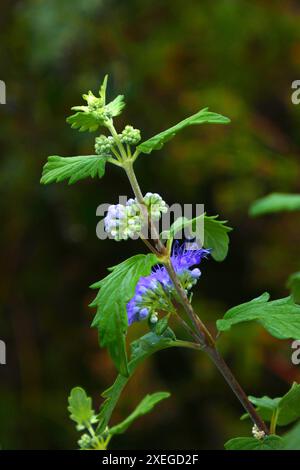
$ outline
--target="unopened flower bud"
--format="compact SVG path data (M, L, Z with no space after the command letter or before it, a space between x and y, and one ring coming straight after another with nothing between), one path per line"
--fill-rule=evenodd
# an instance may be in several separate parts
M153 220L159 220L161 216L161 213L165 213L168 211L168 207L159 194L149 192L145 194L144 200L149 212L149 214Z
M158 321L158 317L157 313L152 313L150 316L149 320L152 325L153 323L153 325L157 323Z
M87 434L83 434L79 440L78 441L78 445L81 447L79 448L85 449L89 448L91 445L91 437Z
M129 125L127 125L120 135L120 140L121 138L122 143L130 145L136 145L141 139L141 134L139 129L136 129Z
M105 137L107 136L104 135L100 135L102 136L96 137L95 142L95 150L96 154L100 155L103 154L109 154L111 149L112 148L114 144L114 140L112 136Z

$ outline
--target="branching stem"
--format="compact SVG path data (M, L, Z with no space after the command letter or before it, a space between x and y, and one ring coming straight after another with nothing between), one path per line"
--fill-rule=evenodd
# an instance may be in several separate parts
M173 283L179 299L185 311L193 326L192 335L198 345L195 349L200 349L206 352L226 381L256 426L267 434L269 434L269 430L264 422L260 417L249 400L246 394L219 352L216 346L215 341L206 327L194 310L188 298L172 265L169 252L161 240L147 213L143 215L148 218L154 249L150 242L144 238L143 240L150 249L160 255L161 260L165 265L169 275ZM122 165L126 173L138 203L147 211L142 193L133 168L133 162L138 155L136 151L132 156L128 155L113 125L110 125L109 128L116 142L123 160ZM196 343L181 342L189 347Z

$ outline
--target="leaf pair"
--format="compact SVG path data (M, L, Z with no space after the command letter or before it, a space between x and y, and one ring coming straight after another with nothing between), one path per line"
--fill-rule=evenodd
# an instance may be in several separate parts
M248 397L251 402L256 406L256 410L263 420L270 422L275 417L277 425L281 426L285 426L299 419L300 417L300 384L294 383L291 388L284 396L276 398L272 398L265 396L259 398L251 396Z
M76 106L71 109L78 111L67 118L67 122L74 128L84 131L94 132L101 126L107 127L111 120L122 112L125 104L123 95L118 95L115 99L106 104L106 93L108 76L106 75L99 91L99 97L97 97L90 91L82 97L87 101L87 105L83 106ZM107 160L107 155L88 155L84 156L69 157L53 156L48 157L48 161L44 166L41 183L46 184L68 180L70 185L84 178L97 176L100 178L104 175L105 164ZM219 114L208 111L208 108L204 108L195 114L185 119L174 126L156 135L144 142L140 144L137 148L138 153L144 153L148 154L163 147L166 142L175 136L177 132L188 126L193 125L207 123L220 123L225 124L230 122L229 119Z
M77 423L76 429L80 431L85 429L90 430L94 428L91 426L99 421L99 419L92 408L92 402L91 398L87 396L85 390L80 387L76 387L71 390L71 393L68 399L69 404L68 409L70 413L70 418ZM109 429L107 425L104 429L99 430L99 427L96 432L97 437L103 442L114 435L124 433L133 422L140 417L148 413L160 402L170 396L170 393L166 392L158 392L146 395L131 414L126 419ZM105 439L102 439L102 433L105 432Z

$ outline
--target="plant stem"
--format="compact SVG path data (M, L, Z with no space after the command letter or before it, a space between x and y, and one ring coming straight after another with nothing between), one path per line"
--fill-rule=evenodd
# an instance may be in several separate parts
M246 411L250 416L254 424L267 435L269 431L265 423L260 417L249 400L246 394L217 349L213 337L195 312L179 280L171 262L170 257L164 263L173 283L181 303L185 311L192 323L195 329L194 340L196 335L197 341L201 349L205 351L218 369ZM133 168L132 160L127 160L123 165L137 200L141 206L145 206L144 199ZM158 235L155 230L155 245L159 252L165 257L168 253L166 248L162 243Z
M204 347L209 346L213 348L215 346L215 342L210 333L206 327L202 322L196 313L195 313L191 304L189 301L185 291L182 286L172 265L171 260L168 260L165 264L166 268L171 279L173 283L182 305L186 313L190 319L197 333L198 339L200 344Z
M156 255L156 256L160 254L156 251L156 250L147 239L142 236L142 234L140 234L140 237L142 240L152 253Z
M149 216L144 200L144 198L137 180L133 167L132 160L129 159L123 163L123 167L126 173L134 193L137 201L141 208L143 212L144 218L148 223L148 227L150 228L151 238L153 241L155 248L158 252L158 255L166 256L167 252L166 248L159 238L159 235ZM145 238L142 239L145 241Z
M195 312L185 293L175 272L171 262L166 263L166 268L172 281L183 306L187 314L192 322L197 333L199 343L214 363L223 376L234 393L259 429L264 431L267 435L269 432L265 424L261 419L242 388L227 365L223 358L218 351L216 347L215 342L210 333L206 327Z
M191 328L179 314L176 309L175 309L174 313L176 317L177 320L181 325L187 332L187 333L191 335L198 344L199 340L199 339L196 332ZM200 344L199 347L201 347Z
M275 411L274 409L272 416L270 426L270 434L276 434L276 429L278 417L279 411L278 407Z
M111 133L118 148L121 156L125 161L127 159L127 155L124 147L114 126L112 121L111 121L107 123L107 127Z
M219 352L216 347L212 348L208 348L205 350L206 352L220 372L244 408L251 418L254 424L267 435L269 434L269 430L264 421L260 417L251 403L243 389L237 380L228 366Z

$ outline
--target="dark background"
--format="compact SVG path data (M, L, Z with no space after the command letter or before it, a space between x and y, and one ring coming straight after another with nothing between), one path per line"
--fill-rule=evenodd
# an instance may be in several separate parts
M1 221L0 338L7 343L7 366L0 366L0 444L3 449L63 449L76 447L77 434L66 410L68 391L75 385L84 386L93 397L96 408L101 404L100 393L113 382L116 372L106 350L99 350L96 331L89 329L94 312L87 307L93 296L88 286L106 275L106 268L144 249L140 242L99 241L96 237L96 207L103 202L115 203L119 194L132 195L122 172L110 165L103 181L86 180L70 187L65 184L42 186L38 183L47 155L81 155L93 153L93 134L80 134L64 123L72 105L81 104L81 94L90 89L96 92L105 73L110 75L109 92L112 97L119 93L125 93L127 106L116 124L120 130L128 123L142 129L143 137L147 138L206 106L231 118L231 126L205 126L188 128L160 151L140 158L136 168L144 191L158 191L167 202L204 203L209 214L219 214L233 226L229 256L224 263L206 261L202 267L203 275L195 294L195 306L214 331L214 322L230 307L268 290L274 298L287 294L285 283L290 273L300 269L299 242L300 218L296 213L251 220L247 215L249 206L255 199L272 191L299 192L300 108L291 103L291 82L300 78L300 9L297 1L178 0L156 1L71 0L27 1L1 0L0 32L0 78L7 84L7 105L1 105L1 145L0 200ZM159 353L140 368L124 393L113 420L124 418L144 395L150 391L169 390L173 395L154 412L136 423L126 434L115 439L110 448L131 448L200 449L221 448L228 437L250 434L250 423L238 421L242 410L210 362L203 355L188 351L171 350ZM290 342L278 342L256 325L240 325L220 339L220 347L248 393L277 395L285 392L292 380L300 380L300 369L290 363ZM130 340L144 332L145 324L130 329Z

